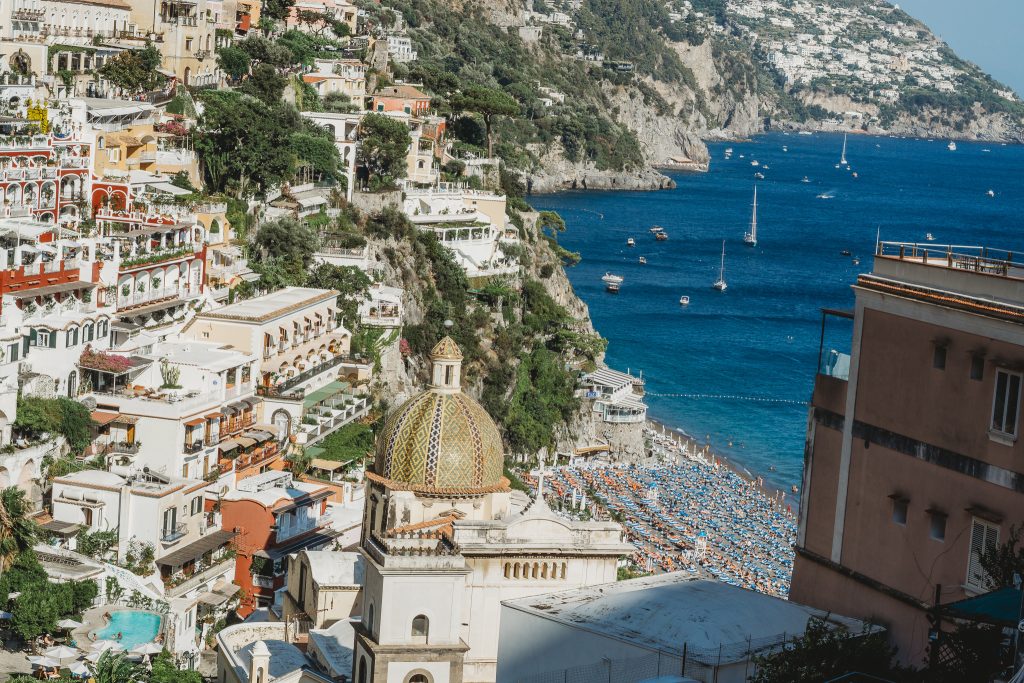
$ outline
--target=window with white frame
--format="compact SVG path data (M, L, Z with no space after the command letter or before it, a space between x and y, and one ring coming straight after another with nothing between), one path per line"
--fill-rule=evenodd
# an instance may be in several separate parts
M993 402L991 430L995 432L1013 437L1017 436L1019 404L1021 385L1021 374L1003 369L997 369L995 379L995 389Z
M966 586L983 592L989 589L989 576L982 566L981 561L981 555L986 551L993 549L998 545L999 533L999 526L976 517L972 521Z
M50 332L41 330L37 334L37 340L36 345L42 347L46 347L50 346Z

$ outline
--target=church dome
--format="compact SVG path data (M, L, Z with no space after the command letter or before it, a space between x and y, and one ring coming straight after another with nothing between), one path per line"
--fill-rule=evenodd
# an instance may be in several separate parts
M434 383L431 388L409 399L390 416L378 437L373 474L393 488L402 488L425 493L477 493L506 488L509 482L503 477L504 458L500 434L494 422L483 408L459 389L458 378L462 355L455 343L446 336L430 354L434 364Z

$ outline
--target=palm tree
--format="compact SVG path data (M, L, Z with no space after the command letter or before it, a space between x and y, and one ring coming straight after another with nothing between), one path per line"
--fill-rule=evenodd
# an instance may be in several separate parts
M16 556L31 548L37 539L39 531L37 523L28 517L31 507L26 498L25 491L12 485L0 491L0 574L6 569Z
M96 663L93 677L96 683L135 683L142 680L145 672L142 668L127 660L125 652L114 654L109 650L105 650Z

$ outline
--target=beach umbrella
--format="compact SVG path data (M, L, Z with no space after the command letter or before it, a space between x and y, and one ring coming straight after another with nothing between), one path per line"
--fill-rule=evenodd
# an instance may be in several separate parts
M87 665L82 662L78 662L71 665L69 668L70 673L74 676L84 678L92 675L92 673Z
M62 629L66 629L71 630L79 628L83 626L83 623L77 621L69 618L65 618L57 622L57 626Z
M76 659L82 655L78 650L64 645L61 645L45 650L44 654L48 657L59 660Z
M131 654L144 655L152 655L161 653L164 649L162 645L157 644L154 642L148 642L135 647L130 650Z
M61 664L58 660L43 656L32 656L28 658L29 662L35 666L46 668L57 667Z
M92 643L92 649L97 652L102 652L107 650L118 651L124 650L124 647L119 643L113 640L106 639L104 640L98 640Z
M95 663L101 658L103 652L92 652L85 655L85 659L90 662Z

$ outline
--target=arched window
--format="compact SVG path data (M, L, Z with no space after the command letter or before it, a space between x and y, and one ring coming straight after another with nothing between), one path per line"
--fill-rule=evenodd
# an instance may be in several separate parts
M367 665L365 657L361 657L358 669L357 683L367 683Z
M97 326L97 337L102 338L106 337L108 332L108 322L105 320L100 320Z
M432 683L432 679L430 678L428 674L421 672L417 672L412 674L406 679L406 683Z
M504 576L506 579L511 577L511 564L507 562L504 565Z
M290 433L291 420L291 416L286 410L280 409L273 412L272 422L278 431L277 435L279 439L286 439Z
M100 149L104 149L105 147L105 139L103 136L99 136L97 140L97 148Z
M412 622L411 634L414 639L421 639L424 643L427 640L429 632L429 619L423 614L415 616Z
M95 329L93 323L86 323L83 327L83 342L89 342L94 339L94 335Z
M67 389L68 397L72 399L76 397L77 393L77 371L71 371L68 377L67 384Z
M372 637L374 630L374 606L371 602L367 614L367 620L365 625L371 636Z

